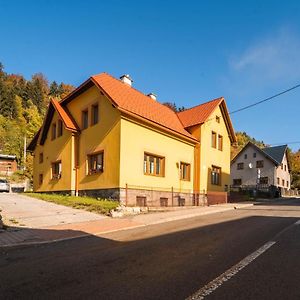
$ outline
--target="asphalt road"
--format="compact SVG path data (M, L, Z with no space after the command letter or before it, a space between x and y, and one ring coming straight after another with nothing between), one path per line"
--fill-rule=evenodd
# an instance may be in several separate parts
M208 295L205 299L300 299L300 258L300 225L292 225L300 219L300 199L282 201L272 204L262 203L251 208L215 214L104 235L100 237L90 237L41 246L0 251L0 299L185 299L269 241L276 241L273 246Z

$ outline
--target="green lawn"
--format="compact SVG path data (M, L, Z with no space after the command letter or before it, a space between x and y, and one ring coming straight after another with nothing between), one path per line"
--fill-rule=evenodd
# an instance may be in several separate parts
M25 193L24 195L42 200L58 204L72 207L78 209L83 209L92 212L109 215L109 211L116 208L119 204L118 201L113 201L104 199L98 200L94 198L88 197L79 197L64 195L55 194L33 193Z

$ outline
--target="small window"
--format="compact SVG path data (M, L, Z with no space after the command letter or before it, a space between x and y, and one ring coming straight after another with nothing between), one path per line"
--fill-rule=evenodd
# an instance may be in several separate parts
M287 187L289 187L289 181L287 181L286 184Z
M283 162L281 165L281 169L283 170Z
M212 132L212 138L211 136L212 141L211 139L211 144L213 148L216 148L217 144L216 146L217 142L217 136L216 132Z
M61 161L57 161L57 162L52 163L52 179L60 179L61 177L62 172Z
M277 184L280 185L280 179L281 178L277 177Z
M144 173L145 175L164 176L164 171L165 159L164 157L156 156L151 154L145 153L144 156Z
M268 177L262 177L259 179L259 183L262 184L268 184Z
M262 160L258 160L260 161L256 161L256 168L263 168L264 166L264 161Z
M242 179L233 179L233 184L234 186L238 186L242 185Z
M52 125L52 129L51 138L52 140L56 139L56 123L55 123L53 124Z
M286 165L284 165L284 171L288 170L287 169Z
M160 206L163 207L167 207L168 205L168 198L164 197L160 197Z
M241 170L244 169L244 163L237 163L237 170Z
M57 136L58 137L62 136L63 132L63 122L60 120L58 120Z
M96 104L92 106L91 124L92 125L94 125L98 123L99 119L99 108L98 104Z
M39 185L42 185L43 183L43 174L39 174Z
M223 136L222 135L218 135L218 150L222 151L223 149Z
M247 154L244 154L244 159L247 159Z
M102 152L94 154L89 155L88 158L88 174L102 173L104 170L104 153L102 150Z
M88 110L84 110L86 111L82 111L82 129L84 129L88 128Z
M211 184L214 185L221 185L221 169L220 167L212 166L211 177Z
M253 153L253 158L256 158L256 153Z
M220 116L216 116L216 122L219 123L220 123Z
M147 198L144 196L136 196L136 206L142 207L146 207L147 205Z
M39 155L39 163L43 163L43 153L42 151Z
M181 180L191 181L190 180L190 175L191 165L187 163L181 162L180 165L180 176Z
M283 179L282 179L282 184L283 188L285 184L285 180Z

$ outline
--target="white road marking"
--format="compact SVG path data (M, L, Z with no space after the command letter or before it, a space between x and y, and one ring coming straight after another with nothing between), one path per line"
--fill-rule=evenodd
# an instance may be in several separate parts
M257 250L251 254L246 257L238 263L229 269L213 280L207 284L191 296L186 299L187 300L203 299L214 291L224 283L230 279L240 271L248 265L258 257L266 251L276 243L275 241L269 241ZM298 221L299 223L300 225L300 221Z
M298 220L298 221L293 224L295 225L300 225L300 220Z

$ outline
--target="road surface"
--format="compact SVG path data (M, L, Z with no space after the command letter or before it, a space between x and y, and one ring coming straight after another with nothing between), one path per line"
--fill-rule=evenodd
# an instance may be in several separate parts
M270 203L262 203L249 208L220 213L108 234L98 237L94 236L40 246L6 250L0 250L0 299L185 299L193 295L199 300L205 294L204 299L300 299L300 227L297 223L300 219L300 198ZM221 276L222 281L215 286L213 281ZM247 262L241 269L237 264ZM264 251L258 250L265 246ZM258 256L253 259L253 254Z

